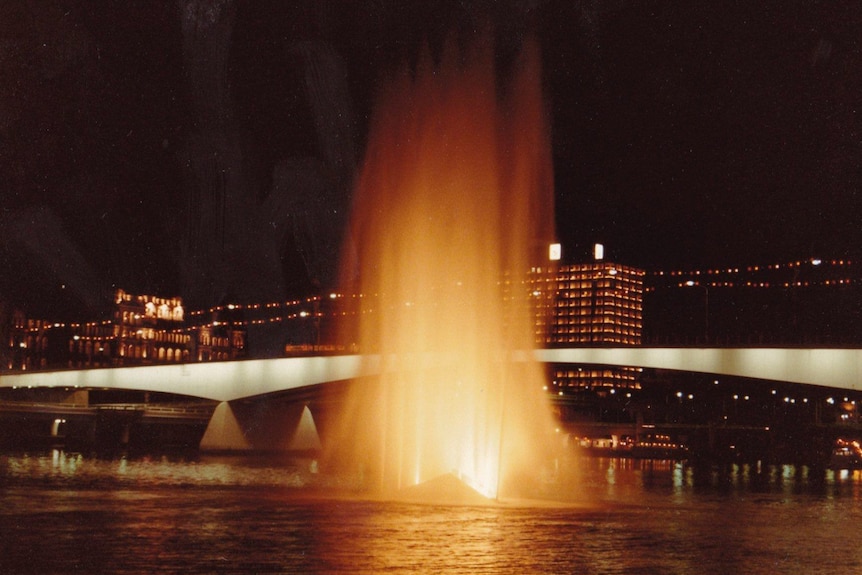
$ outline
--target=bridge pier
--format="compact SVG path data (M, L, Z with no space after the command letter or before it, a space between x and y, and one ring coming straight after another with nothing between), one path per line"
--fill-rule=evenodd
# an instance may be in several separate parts
M140 424L143 414L143 409L99 409L96 413L94 435L97 449L112 449L125 448L129 446L132 432L132 427Z
M201 451L272 451L307 452L320 450L321 445L314 418L307 404L296 402L288 403L259 401L246 401L222 402L218 404L202 437L200 447Z

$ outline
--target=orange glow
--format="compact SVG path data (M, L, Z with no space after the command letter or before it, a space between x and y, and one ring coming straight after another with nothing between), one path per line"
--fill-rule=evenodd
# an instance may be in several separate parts
M534 475L551 419L541 390L544 378L539 364L512 362L513 352L533 347L527 269L546 258L546 249L553 236L553 185L536 47L526 46L506 95L497 94L490 44L479 42L466 57L449 48L436 68L426 57L413 76L405 72L385 89L374 117L365 161L355 194L351 234L355 251L344 267L344 293L366 294L354 300L358 307L347 345L356 343L363 353L380 353L385 373L377 379L353 381L339 432L329 446L331 460L360 469L368 487L388 493L450 473L488 497L498 496L498 488L514 487L514 478Z

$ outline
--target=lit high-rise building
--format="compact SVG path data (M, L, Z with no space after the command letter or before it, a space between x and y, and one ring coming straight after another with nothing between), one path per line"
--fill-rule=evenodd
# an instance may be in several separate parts
M548 346L571 345L638 345L642 343L643 320L643 285L644 271L630 266L600 261L581 264L564 265L557 268L543 269L535 268L530 277L534 297L537 302L536 321L537 343Z
M645 272L641 269L597 259L593 262L546 268L534 268L530 276L532 294L536 304L535 329L537 345L552 347L641 345L642 341L643 323L643 284ZM639 387L640 369L624 367L597 367L583 366L579 368L567 367L554 370L552 385L559 390L566 388L600 390Z

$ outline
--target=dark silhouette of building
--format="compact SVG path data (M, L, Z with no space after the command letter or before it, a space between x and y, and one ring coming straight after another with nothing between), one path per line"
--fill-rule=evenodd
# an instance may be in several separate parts
M655 271L647 274L645 281L644 313L645 317L644 342L653 345L777 345L836 346L859 345L862 339L862 267L849 260L811 259L761 265L693 270Z

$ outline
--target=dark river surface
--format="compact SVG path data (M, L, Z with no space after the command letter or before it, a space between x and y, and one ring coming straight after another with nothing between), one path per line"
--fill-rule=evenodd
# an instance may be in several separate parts
M587 458L562 466L563 472L545 478L545 499L477 506L384 502L347 497L339 479L312 472L311 463L274 456L210 456L100 457L57 451L0 454L0 573L482 573L687 574L862 573L862 474L858 471L810 472L807 468L734 465L699 470L680 462Z

